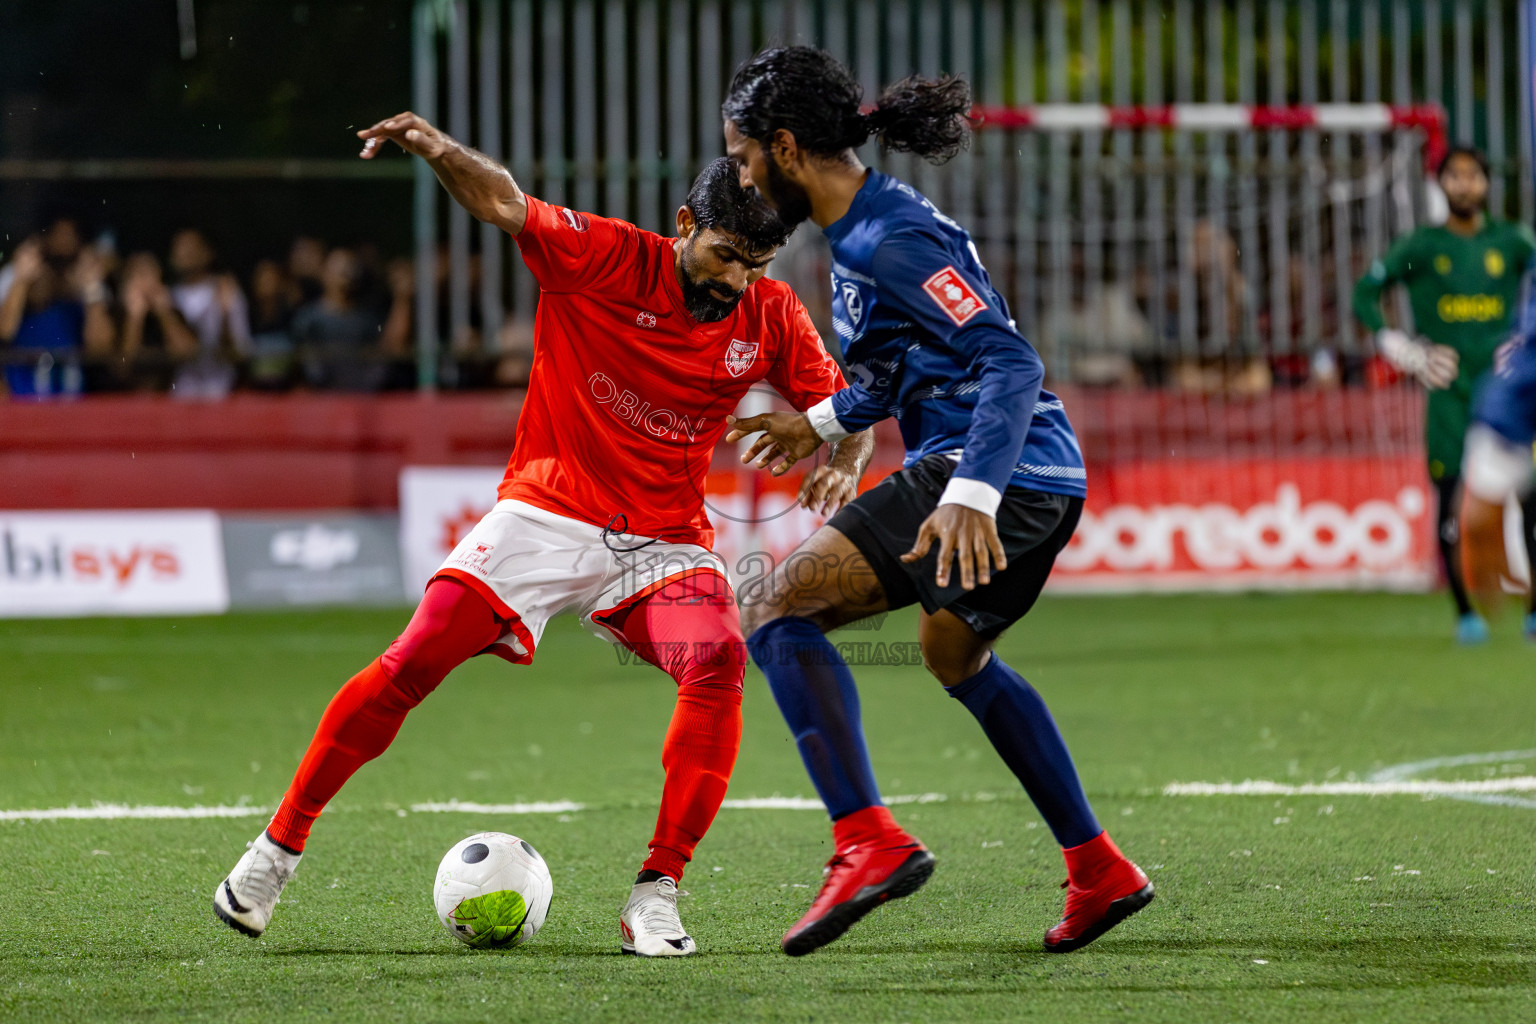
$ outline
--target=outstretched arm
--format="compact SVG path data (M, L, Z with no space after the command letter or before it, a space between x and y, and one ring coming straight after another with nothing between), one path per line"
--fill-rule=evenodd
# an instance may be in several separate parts
M366 140L360 157L370 160L381 151L385 142L391 140L407 151L424 159L453 198L479 220L493 224L514 236L521 232L528 214L525 196L507 169L486 155L462 144L413 113L404 112L358 132L358 138Z

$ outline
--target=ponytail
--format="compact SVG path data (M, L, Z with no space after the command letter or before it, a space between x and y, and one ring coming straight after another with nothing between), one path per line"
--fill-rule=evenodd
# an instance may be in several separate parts
M909 152L941 164L969 145L971 94L968 84L951 74L928 80L913 75L885 89L872 111L861 113L863 91L849 70L829 54L810 46L772 48L758 53L735 73L722 106L722 115L747 136L765 144L780 127L791 132L802 149L815 154L832 156L861 145L872 135L878 137L883 149Z
M971 133L969 114L972 105L971 92L967 83L952 74L933 79L925 79L913 74L883 90L876 107L864 119L869 129L880 141L883 149L909 152L936 163L943 163L969 146Z

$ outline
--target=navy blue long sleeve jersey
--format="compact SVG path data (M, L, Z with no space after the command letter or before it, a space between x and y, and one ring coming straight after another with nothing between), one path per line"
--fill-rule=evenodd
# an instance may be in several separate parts
M1532 295L1521 320L1520 329L1513 341L1510 353L1495 372L1489 376L1478 397L1474 414L1475 420L1492 428L1507 441L1528 446L1536 440L1536 295Z
M853 383L809 411L812 424L823 437L832 441L892 415L899 419L908 464L938 452L958 460L946 499L994 513L1001 493L1009 484L1073 496L1086 495L1086 474L1080 449L1060 399L1042 388L1044 369L1038 353L1018 332L1002 298L993 287L967 232L909 185L872 169L846 214L824 230L832 251L833 317Z
M1480 384L1474 407L1473 422L1466 436L1463 475L1465 488L1475 497L1496 504L1530 486L1533 466L1532 446L1536 439L1536 296L1530 298L1508 353Z

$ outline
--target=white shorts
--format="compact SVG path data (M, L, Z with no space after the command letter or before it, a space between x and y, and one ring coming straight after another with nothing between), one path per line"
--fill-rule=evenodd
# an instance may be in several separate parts
M604 529L515 500L503 499L463 538L432 578L453 578L474 587L510 625L510 630L488 651L520 665L529 663L550 617L563 612L576 611L587 629L612 643L628 645L623 636L608 624L609 619L670 582L700 574L710 574L709 591L730 595L723 559L702 546L609 534L605 544Z

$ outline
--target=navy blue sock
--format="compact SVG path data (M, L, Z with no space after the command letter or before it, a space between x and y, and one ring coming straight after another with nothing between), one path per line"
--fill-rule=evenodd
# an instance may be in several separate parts
M795 738L804 763L814 785L833 820L862 809L881 804L862 731L858 693L849 668L815 623L803 617L781 617L759 628L747 641L751 656L766 677L780 709Z
M994 653L981 671L946 692L962 702L980 723L989 740L1019 780L1064 849L1090 841L1103 831L1090 807L1061 734L1039 693Z

